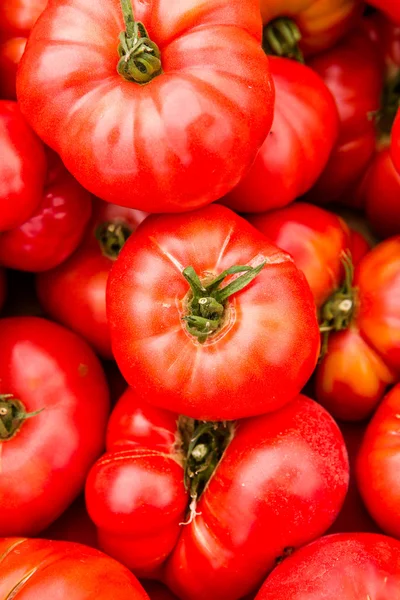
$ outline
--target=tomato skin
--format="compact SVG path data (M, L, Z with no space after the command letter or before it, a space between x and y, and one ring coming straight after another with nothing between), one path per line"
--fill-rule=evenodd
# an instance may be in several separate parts
M267 579L255 600L302 600L306 598L320 598L326 600L358 600L365 598L384 600L400 600L400 543L396 540L379 534L351 533L326 536L297 551L281 563Z
M113 267L108 280L107 309L114 355L125 379L150 404L203 420L231 420L274 410L296 396L313 371L319 350L319 336L315 307L308 285L287 254L280 251L243 219L224 206L212 205L184 215L152 215L143 221L126 243ZM203 344L188 332L182 319L187 309L184 301L190 288L182 274L184 268L192 266L202 278L207 272L217 275L236 264L257 266L266 259L268 263L253 282L229 299L225 325ZM267 343L273 330L273 345ZM263 390L268 380L268 398Z
M19 538L2 538L0 542L0 554L2 558L2 575L0 583L0 594L4 597L11 597L14 592L24 600L33 600L47 596L53 600L64 600L69 597L75 600L108 600L113 597L122 600L149 600L148 596L135 577L124 567L97 550L75 543Z
M2 443L2 475L0 479L0 498L3 517L0 524L0 535L33 535L44 529L61 514L81 491L88 471L102 450L109 407L108 389L100 363L86 343L74 334L58 325L40 318L30 317L15 317L0 320L0 394L11 394L22 402L28 413L43 409L39 414L24 422L14 437Z
M354 265L357 265L361 260L369 251L371 248L370 244L365 237L365 236L358 231L354 229L350 228L350 249L353 262Z
M348 31L353 27L362 10L361 2L357 0L260 0L261 12L264 26L278 17L288 17L294 20L298 26L302 35L300 46L303 51L307 54L317 53L332 46Z
M348 460L343 440L336 424L327 412L316 403L302 395L275 413L236 422L233 437L198 503L194 520L183 527L190 494L184 488L181 450L178 444L177 415L149 407L130 389L124 395L112 414L107 439L107 452L92 469L86 484L86 497L89 514L100 528L100 545L141 576L148 570L148 574L162 578L178 597L193 600L208 598L236 600L255 589L285 547L302 545L325 531L337 516L347 490L348 478ZM169 477L163 486L163 493L154 494L154 478ZM160 553L171 540L175 531L175 539L163 561ZM154 503L168 502L163 512L155 513ZM135 471L140 471L144 461L147 465L140 478L131 479ZM114 483L119 480L121 489L117 495ZM143 518L147 511L153 514L152 520ZM176 479L169 478L173 464ZM125 479L124 472L129 467L130 477ZM121 438L117 438L119 427Z
M326 165L338 134L338 118L336 106L331 94L319 76L303 64L284 58L270 57L271 72L275 87L276 103L272 127L249 172L224 200L229 207L240 212L262 212L287 205L308 191L314 184Z
M37 278L37 292L42 307L51 317L79 334L87 340L103 358L113 358L108 324L106 312L106 290L108 275L115 260L103 253L100 243L96 238L96 230L101 224L106 223L124 224L133 230L147 214L96 200L94 207L92 220L78 249L65 261L54 269L39 274Z
M41 13L47 5L47 0L2 0L0 8L0 38L8 38L16 36L28 36L31 30Z
M16 76L18 65L25 49L27 39L23 37L16 37L0 42L0 98L12 100L16 100Z
M22 116L17 103L0 99L0 140L2 155L0 166L0 232L19 226L33 213L40 201L42 189L46 174L46 163L45 154L41 143Z
M63 0L47 7L32 32L17 76L17 92L22 111L45 142L59 153L69 171L92 193L108 201L151 212L182 212L202 206L220 198L236 185L253 161L271 126L274 96L268 61L261 47L261 20L257 0L246 0L232 4L222 0L212 0L206 3L175 3L172 8L162 0L149 3L133 0L133 10L137 19L146 25L151 39L160 47L163 73L144 86L123 80L117 72L119 34L124 29L120 0L98 0L94 9L90 0ZM88 93L94 102L81 102ZM71 136L65 136L66 127Z
M294 257L296 265L304 274L311 289L317 308L321 306L339 285L343 276L343 272L340 255L348 249L350 242L349 231L344 221L334 214L313 205L302 202L297 202L292 205L282 209L258 215L250 215L246 218L271 241Z

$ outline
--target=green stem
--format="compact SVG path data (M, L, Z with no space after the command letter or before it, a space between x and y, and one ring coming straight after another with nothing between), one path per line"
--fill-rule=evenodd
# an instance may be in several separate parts
M99 242L103 255L113 260L117 258L122 248L132 232L132 229L124 223L113 222L111 221L102 224L97 228L95 234L96 238Z
M264 27L263 36L263 45L264 51L268 54L293 59L304 64L304 58L299 46L301 39L301 33L298 27L294 21L285 17L273 20Z
M118 51L120 58L117 68L118 73L125 79L139 84L143 84L147 83L162 72L161 55L158 47L149 37L144 24L135 20L132 7L131 0L120 0L125 24L126 30L120 33Z
M31 413L27 413L24 406L21 401L15 398L10 394L2 394L0 397L0 441L2 442L7 441L14 437L21 427L24 421L38 415L43 409Z

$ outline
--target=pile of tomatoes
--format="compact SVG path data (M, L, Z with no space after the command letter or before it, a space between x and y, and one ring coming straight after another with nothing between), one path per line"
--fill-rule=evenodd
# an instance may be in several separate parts
M0 596L5 598L71 600L400 600L400 61L400 2L393 0L251 0L1 0L0 17Z

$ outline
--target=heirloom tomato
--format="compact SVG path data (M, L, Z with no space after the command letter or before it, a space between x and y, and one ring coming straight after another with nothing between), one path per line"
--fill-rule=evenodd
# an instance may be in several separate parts
M298 547L319 536L332 524L342 505L348 485L348 459L343 439L335 422L321 406L304 396L299 396L284 407L272 413L236 422L204 423L151 407L129 389L121 398L110 419L107 437L107 452L92 468L86 483L86 497L89 514L99 529L99 544L105 551L125 564L139 576L159 577L181 600L236 600L253 591L289 548Z
M18 72L17 91L22 111L45 142L59 153L69 171L92 193L111 202L151 212L182 212L205 205L221 197L236 185L252 163L271 126L273 109L273 87L267 59L261 47L261 20L258 0L167 1L115 0L60 0L48 5L32 32Z
M137 210L122 207L96 200L92 220L79 248L71 257L56 268L37 275L37 290L40 302L45 311L54 319L78 333L88 341L101 356L112 359L111 343L106 312L106 289L109 272L125 241L130 234L147 215ZM1 255L1 239L0 241L0 257Z
M213 205L182 215L151 215L143 221L125 244L110 273L107 294L107 309L114 355L125 379L151 404L204 420L228 420L268 412L281 406L296 396L311 375L316 363L319 350L319 336L315 307L309 286L289 255L270 243L261 233L229 209L219 205Z
M387 395L382 402L368 426L358 458L357 465L357 474L360 491L366 505L371 515L384 531L400 539L400 489L399 478L400 444L398 440L400 433L400 385L396 385Z
M1 467L0 488L0 502L1 508L0 535L33 535L44 529L68 507L82 489L88 470L102 451L109 406L108 390L100 363L88 345L74 334L54 323L36 317L15 317L0 320L0 460Z
M1 575L0 582L0 597L11 599L18 597L28 599L50 598L54 600L149 600L148 596L135 577L124 567L97 550L79 544L37 539L15 538L0 538Z
M91 215L92 205L90 193L85 190L64 167L59 157L51 151L46 148L47 162L47 176L41 191L39 204L33 213L23 224L8 231L0 234L0 263L11 268L35 272L45 271L58 265L66 259L76 248L79 244Z
M16 102L0 100L0 153L1 157L0 166L0 233L23 224L33 213L41 201L42 191L46 175L46 159L43 145L28 125L22 116Z
M229 193L224 202L233 209L244 212L261 212L289 204L309 190L323 171L336 140L338 131L338 116L335 102L330 92L320 77L312 70L299 62L283 58L270 57L270 66L275 88L276 101L272 128L248 173L236 187Z
M281 563L267 579L255 600L339 600L400 600L400 545L398 541L384 535L364 533L350 533L330 535L322 538L297 551Z

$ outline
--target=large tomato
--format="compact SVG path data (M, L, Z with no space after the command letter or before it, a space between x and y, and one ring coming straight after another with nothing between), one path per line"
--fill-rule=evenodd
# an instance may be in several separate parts
M17 538L2 538L0 542L1 571L0 586L0 597L11 599L17 597L27 599L51 598L51 600L127 600L149 600L148 596L135 577L124 567L97 550L78 544L63 542Z
M36 209L25 222L18 227L0 234L0 263L11 268L35 272L44 271L55 267L65 260L78 246L83 235L91 215L92 206L90 193L81 186L65 168L57 155L51 151L47 150L47 176L40 194L40 202Z
M108 390L100 363L86 343L74 334L54 323L36 317L14 317L0 320L0 445L1 455L0 500L1 510L0 535L30 535L40 532L60 515L81 491L88 471L102 450L109 407Z
M118 254L127 238L146 214L136 210L121 207L108 203L97 201L94 207L94 215L80 247L71 257L56 268L40 274L37 279L37 290L41 305L50 316L81 335L105 358L112 358L111 342L106 312L106 289L109 272ZM0 257L1 255L1 238L0 240Z
M267 59L261 47L261 20L257 0L199 2L194 0L176 2L132 0L135 22L131 10L131 0L61 0L48 5L33 30L20 66L17 84L18 96L22 111L42 138L60 154L67 168L90 191L108 201L152 212L180 212L207 204L221 197L236 185L253 161L270 128L272 120L273 87Z
M400 487L399 476L400 444L398 440L400 433L400 385L396 385L387 395L379 407L368 427L358 458L357 469L358 482L363 499L370 513L384 531L400 539Z
M0 232L8 230L20 225L28 219L40 203L42 191L46 175L46 159L43 145L30 128L21 114L17 103L9 101L0 101L0 146L1 150L0 173Z
M400 600L400 542L380 534L358 533L349 533L326 536L299 550L280 564L268 578L255 600L365 600Z
M283 58L270 57L271 71L275 87L276 100L273 124L270 132L249 172L223 202L237 211L260 212L283 206L291 202L308 191L316 181L326 164L337 137L338 129L338 116L334 99L322 80L314 71L299 62Z
M275 410L297 395L310 376L315 366L319 349L319 338L315 306L307 283L289 255L281 251L242 218L226 208L218 205L212 205L184 215L152 215L142 222L126 243L113 267L108 281L107 308L114 354L124 377L150 403L191 417L212 420L234 419Z
M322 534L334 520L342 504L348 485L348 461L343 439L337 426L328 413L316 403L302 395L276 412L229 424L199 422L148 406L129 389L115 408L108 427L107 452L94 466L87 480L86 496L89 513L99 529L100 546L141 576L155 575L163 579L181 600L227 600L236 600L255 589L289 547L298 547Z

